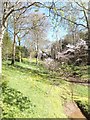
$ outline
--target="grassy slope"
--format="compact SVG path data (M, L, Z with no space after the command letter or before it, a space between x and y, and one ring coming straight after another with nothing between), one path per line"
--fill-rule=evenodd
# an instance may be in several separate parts
M27 110L25 108L24 111L22 111L20 110L17 105L13 106L8 104L5 102L3 105L4 112L9 113L3 116L10 117L33 117L38 118L36 117L45 118L66 118L66 117L63 110L63 103L69 100L71 100L71 84L69 85L68 83L64 82L62 82L61 78L59 81L59 86L57 86L53 84L51 84L52 82L53 77L48 77L50 76L46 69L42 67L43 66L39 64L37 67L34 62L30 63L16 63L16 65L14 66L8 65L5 63L7 62L3 63L3 79L7 81L8 81L8 86L9 88L13 88L17 91L20 91L23 95L24 96L28 97L33 105L29 106L32 108ZM74 85L74 98L77 99L81 99L81 97L87 99L88 97L87 87L82 86L78 85L79 86ZM13 113L11 116L11 112L13 111Z

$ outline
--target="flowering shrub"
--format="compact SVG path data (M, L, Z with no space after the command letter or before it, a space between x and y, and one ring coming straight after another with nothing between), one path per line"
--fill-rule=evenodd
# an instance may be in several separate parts
M45 65L48 69L53 71L54 69L55 71L58 65L58 63L53 60L55 59L50 58L46 58L48 59L45 59L44 63Z
M75 49L80 49L82 47L87 50L88 48L87 44L85 43L87 42L81 39L76 43Z
M77 63L81 64L82 62L85 63L86 63L87 57L87 51L88 47L86 43L86 41L85 41L81 39L79 40L78 41L75 45L70 44L66 45L66 49L61 52L58 52L56 56L56 59L60 62L69 63L67 64Z

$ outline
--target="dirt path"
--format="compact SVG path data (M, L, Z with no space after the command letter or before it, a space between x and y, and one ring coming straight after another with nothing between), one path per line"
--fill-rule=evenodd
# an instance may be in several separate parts
M76 119L81 120L88 120L86 118L82 113L78 107L75 102L67 102L66 104L65 102L64 109L65 114L69 117L67 118L70 118L70 120L74 119L75 120L75 119L78 120Z
M68 77L68 80L65 81L73 83L77 84L79 84L83 85L90 86L90 82L88 81L82 81L79 79L72 77Z

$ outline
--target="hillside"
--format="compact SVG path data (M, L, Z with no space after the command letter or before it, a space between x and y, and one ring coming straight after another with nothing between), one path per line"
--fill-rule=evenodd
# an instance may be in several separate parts
M3 62L3 66L2 87L2 99L1 104L3 109L3 113L2 117L9 118L9 117L18 118L67 118L64 111L64 104L68 102L72 101L72 87L73 89L73 99L75 100L84 101L85 103L85 105L88 101L88 87L86 86L74 84L67 82L60 78L57 82L56 76L57 78L56 74L54 74L46 69L41 62L36 66L35 61L29 62L27 60L22 63L18 63L18 62L13 66L10 65L9 62Z

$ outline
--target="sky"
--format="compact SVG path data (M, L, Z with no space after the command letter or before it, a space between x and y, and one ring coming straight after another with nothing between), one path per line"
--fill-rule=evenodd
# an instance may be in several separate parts
M55 28L54 30L52 26L51 28L50 26L50 29L46 28L47 33L46 34L47 38L46 36L46 39L53 42L57 40L59 40L63 38L64 38L64 37L67 33L67 32L64 27L60 26L62 27L60 27L57 29L57 34L56 32ZM40 12L38 13L44 13L45 15L49 15L48 9L44 8L40 8L38 12L36 12L36 13ZM33 8L33 9L29 11L28 9L27 15L28 14L29 14L33 12L35 12L35 8ZM49 19L49 23L52 24L51 26L53 25L54 20ZM13 29L12 28L8 28L11 29L9 30L13 32ZM10 32L11 36L12 38L12 35ZM25 39L26 39L26 38L25 37Z
M64 38L67 33L67 29L65 29L65 25L63 26L58 26L58 30L57 28L56 30L52 28L48 30L47 31L47 39L51 41L54 41L59 40ZM49 15L48 9L44 8L40 8L38 12L43 13L45 13L45 15ZM47 2L47 1L52 2L52 0L23 0L23 3L25 1L30 1L35 2L33 1ZM51 20L50 18L49 22L53 24L51 25L53 25L54 20ZM63 0L63 2L67 1L68 0ZM32 10L35 11L35 8ZM62 0L58 0L56 1L60 1ZM22 3L22 0L20 0L21 1ZM56 32L57 29L57 34ZM53 0L55 1L57 0ZM78 1L79 1L80 0L78 0ZM88 1L89 0L87 0L87 1Z
M43 2L50 2L55 1L53 2L59 1L63 2L61 1L65 2L63 1L67 2L67 0L17 0L23 2L28 2L26 1L31 2L38 2L36 1ZM77 1L89 2L89 0L74 0ZM13 2L18 1L16 0L9 0ZM73 0L68 0L71 2L73 2ZM0 0L3 1L8 1L6 0Z
M65 27L61 26L58 26L57 31L57 33L55 29L51 27L51 29L49 29L47 33L48 33L47 36L48 40L53 41L59 40L63 38L64 38L67 33L67 29L66 31ZM39 11L40 13L44 13L46 16L49 15L49 10L45 8L40 8ZM51 19L50 17L49 21L50 25L51 23L53 27L53 22L55 24L56 21Z

